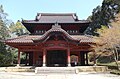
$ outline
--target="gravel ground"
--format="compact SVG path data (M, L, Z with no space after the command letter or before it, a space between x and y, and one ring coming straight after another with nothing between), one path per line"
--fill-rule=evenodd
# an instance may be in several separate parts
M51 73L45 74L36 74L32 72L0 72L0 79L120 79L120 76L106 73L94 73L84 72L77 74L58 74L56 73L52 74L54 73L50 74Z

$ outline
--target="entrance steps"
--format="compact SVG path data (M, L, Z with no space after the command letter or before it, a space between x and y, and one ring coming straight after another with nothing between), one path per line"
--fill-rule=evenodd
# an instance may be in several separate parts
M69 74L76 73L77 69L74 67L36 67L35 69L35 73L43 74L48 73L46 74L51 73L61 73L65 74L65 73Z

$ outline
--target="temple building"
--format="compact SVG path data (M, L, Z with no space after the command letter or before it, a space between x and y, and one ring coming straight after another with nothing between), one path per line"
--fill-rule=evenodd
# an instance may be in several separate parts
M34 20L22 20L22 23L30 33L29 35L23 35L16 38L8 39L4 42L8 45L18 49L18 65L20 65L21 61L20 57L21 53L27 54L26 55L26 65L37 66L43 66L52 67L57 66L61 67L70 66L81 66L88 65L88 52L92 51L91 48L90 44L93 44L93 38L89 36L84 35L84 32L89 25L90 23L90 21L84 20L79 20L76 14L74 13L38 13Z

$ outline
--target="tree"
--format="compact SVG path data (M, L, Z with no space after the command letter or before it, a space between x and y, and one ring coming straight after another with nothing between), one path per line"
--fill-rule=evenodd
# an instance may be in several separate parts
M101 25L109 27L109 23L110 23L113 18L114 20L115 15L120 11L120 1L118 0L103 0L102 5L103 6L98 6L94 9L93 10L91 18L92 23L90 24L88 29L87 29L85 33L87 34L94 35L98 35L98 34L97 31L96 33L97 29L101 28Z
M1 39L0 44L0 66L8 64L12 63L11 62L12 56L10 50L11 49L7 46L6 46L5 42L4 44L2 40L4 40L10 37L8 28L7 27L7 21L9 20L6 19L7 13L4 12L2 5L0 7L0 41Z
M29 32L22 24L19 20L15 23L17 24L11 23L11 24L9 28L12 33L18 36L29 34Z
M119 70L118 59L118 51L117 51L120 47L120 12L117 16L116 14L116 17L114 21L109 25L113 26L110 28L106 28L106 26L102 26L102 28L100 29L98 29L99 37L94 37L96 42L96 45L94 46L95 52L101 52L105 53L106 52L111 53L114 57L114 59Z
M11 33L12 38L13 37L17 37L23 35L28 35L29 33L29 32L22 24L19 20L15 23L17 24L12 23L10 24L9 29ZM12 48L13 50L12 51L13 59L13 63L16 63L17 59L17 56L18 52L16 48ZM25 59L25 53L23 53L22 56L23 59Z
M11 34L12 37L17 37L23 35L28 35L29 33L29 32L22 24L19 20L15 23L17 24L11 23L9 27ZM17 59L17 56L18 52L16 48L12 48L13 50L12 51L13 59L13 63L16 63ZM25 58L25 54L23 52L22 56L23 60Z

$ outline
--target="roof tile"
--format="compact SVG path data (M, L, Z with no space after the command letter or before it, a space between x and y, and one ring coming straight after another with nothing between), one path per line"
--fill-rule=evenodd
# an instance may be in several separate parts
M78 20L78 16L74 13L38 13L35 20L24 20L22 21L23 25L25 23L56 23L54 22L63 23L88 23L91 21L85 20Z
M92 43L93 41L94 40L90 37L83 35L69 35L66 31L62 29L60 25L59 26L57 22L56 24L52 26L53 27L44 34L42 35L28 35L17 37L18 38L9 39L4 42L9 43L34 43L36 41L42 40L43 41L47 38L49 34L55 32L55 33L58 32L63 33L67 39L74 41L76 41L80 43Z
M21 36L16 38L6 40L5 42L8 43L34 43L33 40L34 39L38 39L42 38L42 35L29 35L25 36ZM71 37L77 40L80 40L80 43L92 43L93 42L93 38L87 36L81 35L70 35Z

